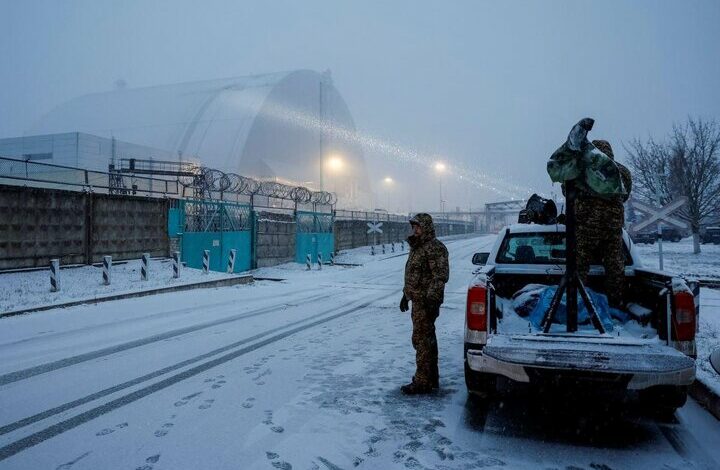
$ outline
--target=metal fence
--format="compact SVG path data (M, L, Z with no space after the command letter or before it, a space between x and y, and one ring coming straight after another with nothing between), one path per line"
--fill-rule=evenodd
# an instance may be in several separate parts
M34 185L48 188L61 189L68 186L81 189L118 194L149 196L180 196L180 189L178 181L102 172L51 164L0 157L0 182L17 185L20 180L26 185Z
M359 220L391 222L407 222L410 218L406 215L390 214L386 212L377 211L373 212L348 210L343 210L339 209L335 211L335 219L340 220Z

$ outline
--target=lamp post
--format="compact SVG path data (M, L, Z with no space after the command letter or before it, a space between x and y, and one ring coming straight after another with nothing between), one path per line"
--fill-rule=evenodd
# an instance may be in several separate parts
M337 194L338 190L338 186L337 184L339 178L343 172L345 165L345 161L340 155L336 154L331 154L327 159L325 163L327 167L327 173L332 177L333 183L333 189ZM324 175L327 177L328 175ZM329 187L331 186L325 185Z
M447 169L446 165L442 162L436 162L434 166L435 171L438 175L439 183L439 189L440 209L441 213L444 213L444 203L442 189L442 175Z
M392 186L394 182L393 178L388 176L389 177L385 177L383 181L386 189L386 208L389 212L390 208L390 191Z

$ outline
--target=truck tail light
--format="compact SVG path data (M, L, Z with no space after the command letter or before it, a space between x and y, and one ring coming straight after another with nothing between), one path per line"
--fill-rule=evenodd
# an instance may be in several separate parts
M467 325L470 330L481 331L487 331L487 289L485 285L475 285L468 290L466 315L467 319Z
M695 339L696 325L696 311L694 297L691 292L682 291L677 293L673 297L672 328L672 340L679 341L691 341Z

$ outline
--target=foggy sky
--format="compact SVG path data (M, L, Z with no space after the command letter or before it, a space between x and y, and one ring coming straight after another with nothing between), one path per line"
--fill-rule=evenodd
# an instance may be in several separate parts
M83 94L111 90L119 78L133 87L300 69L331 70L335 86L345 98L360 132L419 153L443 158L450 166L459 163L531 191L553 192L544 168L546 159L564 139L571 125L581 117L594 116L597 125L590 137L611 140L619 160L623 160L622 142L635 137L660 136L689 115L720 118L720 1L505 1L501 2L325 1L100 1L40 1L0 0L0 138L22 135L40 116L64 101ZM402 165L391 157L369 150L366 154L369 172L379 192L378 206L385 206L389 196L391 210L439 210L438 178L425 168ZM486 201L508 199L507 195L474 189L446 174L442 183L448 208L476 208ZM389 195L382 187L385 175L396 179Z

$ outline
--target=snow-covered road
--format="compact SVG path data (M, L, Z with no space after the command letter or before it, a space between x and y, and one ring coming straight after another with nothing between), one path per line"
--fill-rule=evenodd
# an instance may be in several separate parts
M632 403L609 410L596 400L574 404L541 401L520 390L487 405L468 402L463 379L462 340L465 288L470 276L472 252L487 250L495 236L447 242L451 257L451 277L438 326L441 362L441 391L433 397L403 397L398 387L409 380L414 370L410 317L398 311L405 255L354 256L366 264L354 267L326 267L321 271L303 272L301 265L264 269L259 275L285 278L284 282L263 281L250 286L183 292L45 312L0 321L0 469L9 469L352 469L426 468L431 469L514 468L622 469L627 468L717 468L720 461L720 424L691 400L672 422L659 422L632 411Z

